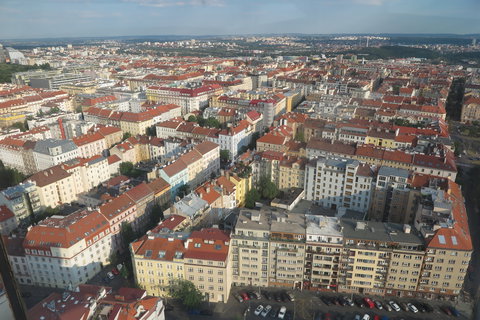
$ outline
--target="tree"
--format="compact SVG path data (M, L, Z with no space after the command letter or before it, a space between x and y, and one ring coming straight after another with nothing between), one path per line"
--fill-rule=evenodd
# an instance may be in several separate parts
M197 122L197 118L193 115L191 115L189 116L187 121L190 122Z
M183 184L185 185L180 186L178 189L177 195L181 196L182 198L188 194L190 193L190 186L187 184Z
M122 244L124 248L129 248L130 243L134 241L136 237L135 238L135 233L130 223L123 222L121 225L120 235L122 240Z
M123 135L122 140L125 140L131 137L131 134L129 132L125 132Z
M182 279L176 279L170 287L172 297L181 301L184 306L188 309L194 309L198 307L204 299L204 297L200 290L196 288L194 284L190 281Z
M17 170L17 169L6 167L4 166L3 162L0 161L0 189L2 189L10 187L16 185L24 180L25 180L26 176L22 173Z
M298 130L295 136L295 140L301 142L305 142L305 139L303 130Z
M148 127L146 130L146 134L149 136L153 136L152 137L156 136L156 131L155 126L150 126L152 127Z
M134 166L132 162L122 162L120 165L120 172L121 174L126 176L130 176L134 169Z
M164 217L163 210L161 206L157 204L155 204L152 208L150 215L150 219L151 223L150 222L151 228L152 228L156 226L160 221L164 219Z
M27 128L26 123L27 122L16 122L12 124L11 127L20 129L23 132L27 131L28 126Z
M264 176L260 178L258 185L259 190L261 191L261 196L265 199L273 200L278 194L279 192L278 188L268 177Z
M254 188L251 189L251 190L247 192L245 202L245 207L250 209L255 208L255 203L260 200L260 194L258 190Z
M454 155L458 157L458 156L462 154L464 150L464 147L462 143L458 141L455 141L454 144Z
M228 150L220 150L220 160L224 162L225 162L229 161L230 157L230 151Z
M208 127L213 128L217 128L217 129L221 127L221 125L219 121L215 118L213 117L209 117L205 122L205 126Z
M259 138L260 137L260 133L258 132L254 132L252 136L250 144L248 146L249 149L252 150L256 149L256 142Z

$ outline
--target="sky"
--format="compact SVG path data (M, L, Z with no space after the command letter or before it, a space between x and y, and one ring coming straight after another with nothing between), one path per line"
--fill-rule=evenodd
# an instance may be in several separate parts
M285 33L328 34L337 33L452 33L459 34L480 33L480 0L0 0L0 39L19 39L26 38L149 35L229 35L240 34Z

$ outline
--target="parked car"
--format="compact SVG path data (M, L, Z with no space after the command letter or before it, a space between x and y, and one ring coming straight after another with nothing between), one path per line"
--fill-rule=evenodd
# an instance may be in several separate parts
M116 268L120 271L122 270L123 266L123 264L117 264Z
M406 303L402 302L399 303L399 304L402 310L407 311L409 311L409 308Z
M456 317L459 317L460 315L460 314L456 308L451 306L447 308L451 309L450 310L452 315Z
M357 298L355 299L354 300L355 303L358 307L363 308L366 306L363 300L364 299L359 298Z
M295 299L293 293L289 292L286 292L286 295L289 301L295 301Z
M280 293L275 293L274 296L276 302L281 302L281 297Z
M322 320L322 317L321 312L316 312L314 318L314 320Z
M272 306L271 305L267 305L263 310L261 313L262 318L263 317L266 317L272 309Z
M374 302L369 298L367 297L366 296L363 300L365 304L368 308L373 309L375 306Z
M383 308L383 307L380 301L376 300L373 300L374 303L377 309L382 310Z
M452 313L449 307L447 306L441 306L440 309L441 310L446 314L450 316L452 315Z
M382 304L385 310L389 311L390 313L393 309L392 308L388 303L384 302L382 303L384 304Z
M102 278L103 282L107 284L111 281L108 276L106 276Z
M273 294L271 294L271 293L267 291L263 291L263 293L264 297L268 300L273 300L274 298Z
M392 308L394 310L398 312L401 310L399 305L395 302L392 300L388 302L390 303L389 304Z
M259 295L256 292L250 291L246 293L248 294L248 295L251 300L255 299L259 299Z
M338 298L334 297L332 297L331 300L332 304L337 305L341 305L340 300Z
M279 309L275 307L273 308L272 309L269 314L270 316L270 318L277 318L279 310Z
M113 268L112 268L111 272L115 275L119 275L120 274L119 270L115 267Z
M278 314L278 318L280 319L284 319L285 317L286 312L287 310L285 306L282 306L280 309L279 313Z
M381 320L380 316L378 315L374 315L373 320Z
M289 300L288 297L285 292L281 292L280 294L280 298L282 302L285 302Z
M407 307L410 311L414 313L418 313L418 308L414 305L412 303L408 303L407 306Z
M338 299L340 303L341 306L345 306L347 305L347 301L346 301L345 297L339 297Z
M361 320L361 315L357 315L359 314L355 315L354 320Z
M240 294L244 301L246 301L250 300L250 299L249 295L245 292L244 292L240 293Z
M347 305L350 306L354 307L353 306L355 305L352 299L348 297L344 297L344 301L345 300Z
M322 302L328 306L332 305L332 303L330 299L327 297L323 296L320 298Z
M370 320L370 315L366 314L364 314L364 317L363 315L362 320Z
M233 294L233 295L236 300L241 303L244 301L244 300L240 294L236 293Z
M389 320L389 317L387 316L382 316L381 320Z
M107 276L110 280L113 280L115 277L113 273L109 272L108 271Z
M434 309L427 303L422 303L423 306L426 310L426 312L430 312L429 313L434 311Z
M262 305L258 305L254 312L254 314L258 316L263 311L264 307Z
M415 305L417 308L419 312L424 313L427 311L424 305L425 304L420 303L416 303Z
M324 316L323 320L333 320L332 317L333 317L332 314L328 313L325 313Z

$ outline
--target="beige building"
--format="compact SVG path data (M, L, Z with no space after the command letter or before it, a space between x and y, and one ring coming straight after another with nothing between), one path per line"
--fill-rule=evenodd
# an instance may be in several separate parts
M184 258L186 279L194 283L199 290L206 295L209 302L225 302L229 299L229 295L231 286L231 273L232 275L230 256L230 236L224 231L217 229L211 228L192 232L189 238L185 244L185 251Z
M182 240L171 238L157 237L153 234L142 238L138 241L132 243L130 250L132 257L135 281L138 286L147 291L148 295L159 296L170 296L169 286L177 279L185 279L184 261L183 257L185 250L184 245Z
M287 212L277 212L272 212L270 231L270 250L269 257L270 263L269 286L296 288L302 289L303 280L305 253L305 219L304 215Z
M232 284L240 286L258 286L265 287L269 286L268 277L270 269L269 252L269 246L270 228L269 219L271 218L270 213L266 211L250 210L245 209L240 211L235 229L231 236L232 240Z
M343 236L339 218L314 215L306 215L306 245L305 268L305 273L303 287L305 289L324 291L336 291L338 284L339 263L341 254L343 249Z

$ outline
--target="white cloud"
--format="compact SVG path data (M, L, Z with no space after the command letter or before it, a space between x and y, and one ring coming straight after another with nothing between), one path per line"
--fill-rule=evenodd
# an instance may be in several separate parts
M224 0L124 0L127 2L133 2L143 6L158 7L163 7L184 6L213 6L217 7L224 6L225 4Z

